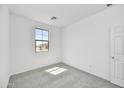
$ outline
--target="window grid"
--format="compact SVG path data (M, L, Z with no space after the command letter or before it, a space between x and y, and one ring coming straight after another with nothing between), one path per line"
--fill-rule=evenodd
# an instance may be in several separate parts
M37 47L38 47L36 43L39 41L41 41L41 46L42 44L41 48L42 47L44 42L44 45L46 41L47 47L48 50L46 51L49 51L49 31L44 29L36 28L35 29L35 52L39 52L37 51ZM37 35L41 35L42 38L40 39L37 38ZM37 30L41 31L41 34L36 31ZM47 40L45 40L44 36L45 38L46 36ZM48 34L44 34L45 32ZM39 51L40 52L43 50ZM43 32L44 32L44 33L43 33Z

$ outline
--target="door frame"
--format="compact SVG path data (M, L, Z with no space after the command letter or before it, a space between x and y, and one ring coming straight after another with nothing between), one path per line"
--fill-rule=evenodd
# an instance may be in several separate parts
M109 73L110 77L110 82L111 82L119 86L124 87L124 86L121 80L117 80L115 77L115 68L114 70L115 66L115 61L113 60L116 60L112 58L115 57L114 52L113 48L114 50L114 46L111 45L114 45L114 39L113 41L114 38L113 37L114 29L119 26L123 26L124 28L124 24L117 24L115 25L111 25L110 28L110 36L109 34L110 38L110 42L109 47L110 45L110 54L109 52L110 56L109 59L110 57L109 61L110 59L110 67L109 65L110 69L110 72L109 70L110 74Z

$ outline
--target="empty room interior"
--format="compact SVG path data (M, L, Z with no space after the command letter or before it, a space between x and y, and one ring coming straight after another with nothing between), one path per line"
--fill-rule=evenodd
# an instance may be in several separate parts
M123 88L124 86L124 4L0 4L0 88Z

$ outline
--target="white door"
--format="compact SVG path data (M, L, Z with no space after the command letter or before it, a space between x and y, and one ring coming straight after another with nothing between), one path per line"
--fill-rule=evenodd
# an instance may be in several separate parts
M122 87L124 87L124 25L122 26L123 25L120 25L112 27L111 32L111 82L118 85Z

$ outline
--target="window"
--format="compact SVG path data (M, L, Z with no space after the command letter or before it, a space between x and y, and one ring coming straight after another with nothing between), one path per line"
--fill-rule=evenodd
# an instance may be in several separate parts
M35 28L35 52L49 51L49 31L47 30L42 29L38 28Z

